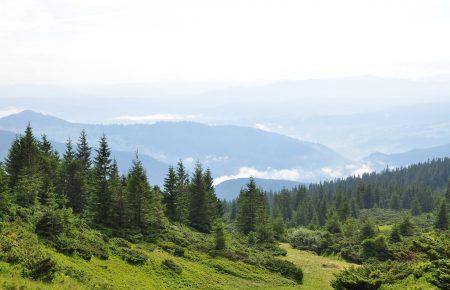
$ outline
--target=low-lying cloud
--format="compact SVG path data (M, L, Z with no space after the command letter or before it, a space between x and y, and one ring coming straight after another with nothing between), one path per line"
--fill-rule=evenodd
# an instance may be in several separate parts
M221 176L215 179L214 183L216 185L227 180L235 179L240 178L247 178L251 177L267 179L272 179L291 180L295 181L299 180L300 176L300 171L297 169L274 169L269 167L265 170L260 170L250 167L240 167L237 174Z
M189 121L198 118L198 115L186 114L177 114L161 113L157 113L159 114L141 115L126 115L120 116L115 118L116 121L127 123L152 123L162 121Z
M0 108L0 118L5 117L10 115L19 113L23 111L23 109L18 107L3 107L5 108Z

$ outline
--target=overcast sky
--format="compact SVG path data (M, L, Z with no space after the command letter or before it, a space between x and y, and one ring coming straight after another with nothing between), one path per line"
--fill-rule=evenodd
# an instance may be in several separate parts
M199 0L162 0L158 1L108 0L0 0L0 84L34 83L57 84L91 84L165 81L218 80L245 82L335 77L367 74L392 77L417 78L450 73L450 1L415 0L396 1L330 0L293 1Z

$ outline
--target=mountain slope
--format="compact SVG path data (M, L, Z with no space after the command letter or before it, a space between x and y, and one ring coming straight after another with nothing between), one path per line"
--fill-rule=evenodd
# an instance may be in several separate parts
M162 122L150 125L100 125L72 123L53 117L30 111L23 112L0 119L0 129L19 132L30 122L37 134L46 133L51 138L62 143L69 137L76 139L82 129L86 129L91 144L95 144L100 136L105 132L112 148L121 151L134 152L138 149L140 153L151 156L169 164L175 163L180 159L185 159L188 166L199 160L206 166L210 167L215 176L235 174L242 167L251 167L259 170L276 169L285 169L298 168L311 171L345 162L343 157L329 148L318 143L306 142L278 134L247 127L231 126L211 126L198 123L186 122Z
M222 199L231 200L235 198L239 195L241 189L245 187L249 180L248 178L240 178L236 179L232 179L222 182L215 186L215 191L218 197ZM258 187L265 191L279 191L284 188L291 189L302 184L302 183L294 181L274 179L269 179L255 178L254 180Z
M387 154L376 152L363 159L365 162L369 161L378 168L385 168L386 166L395 167L405 166L416 163L422 162L433 159L445 157L450 157L450 144L444 144L444 145L433 147L416 149L401 153L391 154Z

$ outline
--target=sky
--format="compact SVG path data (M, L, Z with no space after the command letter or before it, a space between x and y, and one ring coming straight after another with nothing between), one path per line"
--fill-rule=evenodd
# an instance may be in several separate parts
M353 1L249 0L167 0L161 1L115 0L0 0L0 85L17 84L102 84L173 81L206 81L254 82L369 75L415 79L450 74L450 1L381 0L373 1L357 0Z

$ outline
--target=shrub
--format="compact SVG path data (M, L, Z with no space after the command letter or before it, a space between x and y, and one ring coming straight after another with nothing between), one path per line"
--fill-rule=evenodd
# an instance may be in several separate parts
M336 275L335 279L331 282L332 288L339 290L367 290L378 289L381 285L383 281L377 273L372 274L369 268L365 267L351 267L343 271Z
M226 239L224 226L222 222L217 222L214 229L215 235L215 249L218 250L223 250L226 246Z
M142 251L137 249L133 249L124 247L118 247L115 253L125 261L131 264L137 265L142 264L143 264L148 260L148 256Z
M303 278L303 274L302 270L289 261L273 258L268 258L264 263L264 267L270 271L279 273L285 277L290 278L301 284Z
M380 263L366 264L361 267L351 267L342 271L337 274L331 284L334 289L343 290L354 290L365 289L369 290L373 289L377 289L381 287L381 285L393 284L406 278L411 275L419 277L422 273L414 273L414 269L410 264L395 262L382 262Z
M161 265L165 268L171 271L172 271L177 274L181 274L182 272L182 267L174 262L175 261L168 259L166 259L162 261Z
M401 235L406 236L410 236L414 234L414 226L409 215L406 215L403 219L399 226L399 230Z
M288 239L291 245L295 248L305 250L309 250L313 251L317 253L321 253L327 247L328 243L328 237L327 233L319 231L306 229L307 228L298 228L289 235Z
M46 208L43 212L43 214L36 224L36 233L40 236L48 238L54 237L62 233L67 233L71 231L75 230L74 221L75 219L70 209L62 209Z
M16 264L20 264L23 268L22 272L24 276L47 281L51 281L53 278L56 271L56 263L48 253L44 251L40 245L37 236L25 227L20 225L15 224L1 229L0 238L0 260Z
M376 258L382 261L388 259L393 256L392 255L388 248L386 241L384 237L385 236L378 236L378 237L371 239L367 239L362 242L362 253L363 257L368 258Z
M174 249L174 253L172 253L176 256L183 257L185 256L185 249L183 247L177 246Z

